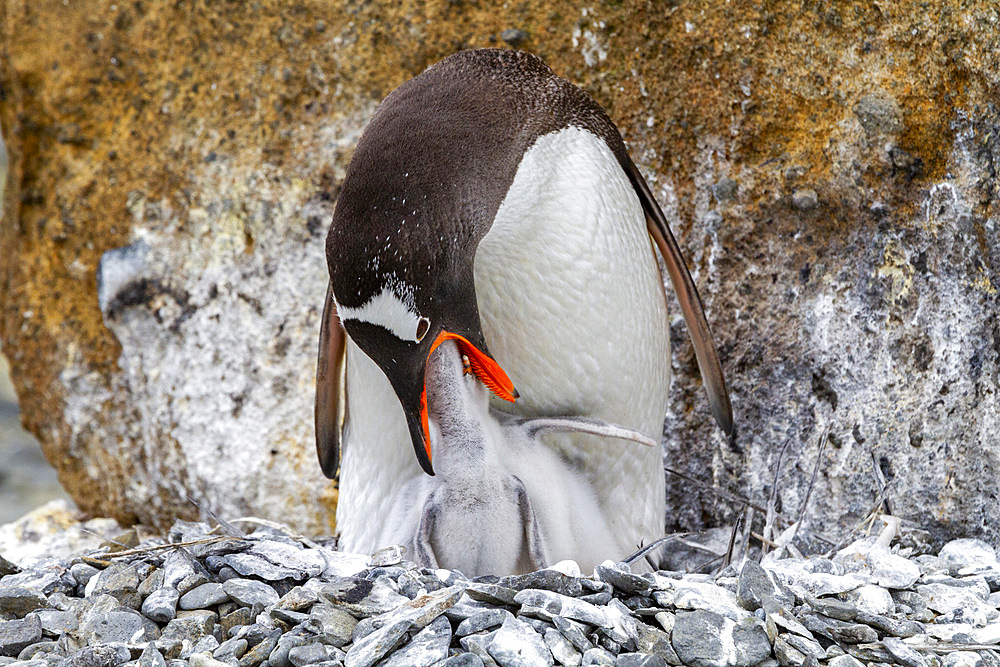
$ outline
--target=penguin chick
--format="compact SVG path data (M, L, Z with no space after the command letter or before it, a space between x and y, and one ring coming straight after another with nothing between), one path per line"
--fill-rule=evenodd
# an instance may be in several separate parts
M427 399L432 447L439 475L419 479L417 495L424 498L412 547L415 559L424 566L457 569L469 576L534 571L563 558L578 558L590 567L609 557L619 557L612 534L590 484L538 439L542 434L558 431L575 432L632 440L654 447L656 443L640 433L596 419L568 417L523 419L490 410L487 388L464 369L460 351L454 342L446 341L433 352L427 366Z

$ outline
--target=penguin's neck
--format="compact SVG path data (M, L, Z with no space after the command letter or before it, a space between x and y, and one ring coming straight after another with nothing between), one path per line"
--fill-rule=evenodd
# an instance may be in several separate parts
M427 402L433 461L437 474L450 481L481 479L488 476L491 469L496 466L496 440L500 435L499 426L490 414L488 391L474 376L467 376L464 371L460 354L454 342L448 341L439 346L428 362L425 380L427 389Z

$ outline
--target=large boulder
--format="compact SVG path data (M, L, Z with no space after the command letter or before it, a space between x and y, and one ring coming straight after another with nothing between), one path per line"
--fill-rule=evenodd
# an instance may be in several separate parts
M884 475L895 513L937 527L937 539L972 533L1000 540L1000 484L998 170L1000 166L1000 42L997 10L984 3L765 3L604 3L594 7L529 0L506 9L448 0L409 3L261 0L251 3L74 2L2 0L0 119L11 158L0 241L0 332L29 425L75 501L90 512L159 525L201 511L188 500L228 518L246 513L283 520L306 532L332 531L335 489L320 476L312 442L311 411L318 318L326 280L322 239L353 144L378 101L395 86L456 49L511 43L540 54L558 72L589 90L614 117L673 225L702 294L729 379L741 436L730 446L711 422L682 319L673 309L674 370L665 459L671 468L763 503L775 479L784 512L797 514L825 432L830 432L808 514L809 530L837 537L870 509ZM740 508L671 474L667 525L694 529L730 519ZM777 454L788 443L777 478Z

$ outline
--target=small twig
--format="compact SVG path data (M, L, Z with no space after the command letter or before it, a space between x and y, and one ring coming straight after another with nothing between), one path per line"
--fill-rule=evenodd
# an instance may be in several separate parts
M749 555L749 547L754 514L754 508L746 505L744 512L744 525L741 554L741 558L746 559Z
M742 526L744 518L744 514L741 508L741 511L733 525L730 535L724 559L721 568L724 569L730 565L735 547L737 534Z
M997 650L1000 646L995 644L962 643L950 642L944 642L937 644L908 644L909 647L916 650L946 653L957 651L968 651ZM881 644L875 644L870 646L881 647Z
M236 539L241 539L228 536L220 536L216 537L206 538L186 542L170 543L137 548L125 551L102 553L96 555L105 558L113 558L126 557L136 555L142 555L159 551L220 542L225 540ZM100 560L94 556L87 556L95 560Z
M807 491L800 507L798 518L795 525L795 529L788 541L789 548L796 535L804 520L805 515L809 500L815 484L822 460L823 455L830 431L829 426L822 436L820 440L816 461Z
M759 541L763 544L775 549L781 548L781 545L755 532L751 532L751 536Z
M208 508L200 504L190 496L186 496L187 500L201 511L206 514L217 523L220 528L231 537L242 538L247 538L246 534L218 516Z
M787 449L792 439L787 439L779 452L775 466L773 479L765 516L765 522L763 531L763 535L770 540L773 536L776 513L777 489L784 456ZM762 550L765 555L767 549L766 544Z
M653 550L675 540L680 540L689 533L680 533L663 537L656 540L650 544L641 548L630 556L622 561L629 565L644 557Z
M874 452L873 450L871 453L871 459L873 467L874 476L879 489L886 489L888 485ZM885 513L890 515L894 514L888 492L887 490L884 501L883 501Z
M106 542L109 542L115 544L124 548L129 548L129 545L118 541L116 539L108 537L97 532L89 529L82 526L77 526L81 532L100 538Z
M725 555L718 555L718 556L706 562L694 569L687 570L688 574L697 572L701 572L712 566L721 559L723 559Z

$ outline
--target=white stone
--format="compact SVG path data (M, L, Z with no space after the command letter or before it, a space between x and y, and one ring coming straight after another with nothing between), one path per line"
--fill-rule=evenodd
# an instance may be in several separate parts
M872 585L866 585L843 594L839 597L863 610L876 615L884 616L892 613L896 607L890 593L886 589Z
M995 549L984 541L971 538L964 538L950 541L942 549L939 554L940 558L956 569L975 564L990 564L998 562Z

